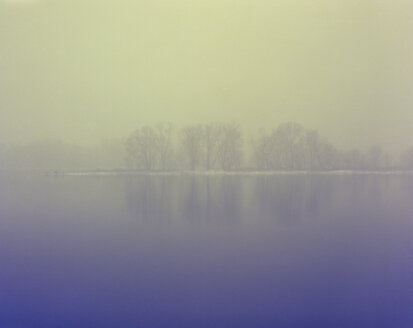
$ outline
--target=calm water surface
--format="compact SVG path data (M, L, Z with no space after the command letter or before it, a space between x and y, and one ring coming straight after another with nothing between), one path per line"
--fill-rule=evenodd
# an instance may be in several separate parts
M306 175L198 177L178 176L47 177L31 175L4 175L0 176L0 327L54 327L281 327L353 328L364 327L413 328L413 175Z

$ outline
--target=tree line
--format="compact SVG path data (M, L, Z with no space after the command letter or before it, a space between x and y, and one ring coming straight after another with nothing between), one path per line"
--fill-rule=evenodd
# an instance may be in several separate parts
M225 123L194 124L178 128L169 123L141 126L125 138L106 140L93 146L83 146L70 144L56 140L44 140L18 146L8 146L0 144L0 169L79 170L125 170L193 170L202 171L217 170L221 171L240 170L377 170L413 170L413 146L403 152L398 159L392 158L381 148L377 146L363 151L355 149L346 150L340 149L332 144L316 130L308 129L296 123L284 123L267 131L263 130L251 136L243 132L240 125L234 122Z
M129 168L152 170L180 169L203 170L211 170L215 169L226 170L230 170L240 168L243 163L243 142L241 130L239 125L235 123L217 123L215 124L199 124L187 126L177 131L171 124L159 124L155 126L144 126L138 129L128 137L125 144L126 152L126 163Z
M244 137L240 125L234 122L226 123L194 124L177 129L170 123L151 126L143 126L134 131L127 139L125 143L125 158L126 166L131 169L156 170L172 170L177 169L200 170L222 170L227 171L239 169L266 170L381 170L398 168L413 169L413 147L404 152L399 163L395 164L390 160L390 156L378 146L372 147L366 151L354 150L341 150L334 146L316 130L305 129L301 124L291 122L282 124L269 131L262 131L258 135L248 139Z

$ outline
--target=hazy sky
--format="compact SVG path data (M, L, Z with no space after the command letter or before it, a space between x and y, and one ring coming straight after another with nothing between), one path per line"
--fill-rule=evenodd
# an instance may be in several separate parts
M170 121L179 125L194 122L236 120L248 129L273 126L286 121L296 121L312 128L318 128L336 144L344 146L366 146L377 143L393 149L404 147L413 141L413 0L148 0L0 0L0 143L20 143L43 138L56 138L79 143L92 143L104 138L124 136L141 124Z

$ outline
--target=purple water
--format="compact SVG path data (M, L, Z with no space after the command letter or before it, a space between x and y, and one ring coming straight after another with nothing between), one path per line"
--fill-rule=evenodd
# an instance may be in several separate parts
M365 328L370 327L413 328L413 175L311 175L186 177L182 176L58 177L2 175L0 179L0 327L169 327L292 327Z

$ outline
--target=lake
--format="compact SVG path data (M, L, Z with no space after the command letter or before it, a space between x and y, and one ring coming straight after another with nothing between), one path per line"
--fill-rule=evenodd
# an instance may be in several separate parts
M267 176L184 176L45 176L33 174L4 174L0 175L0 327L54 327L267 327L368 328L413 328L413 174L283 174Z

